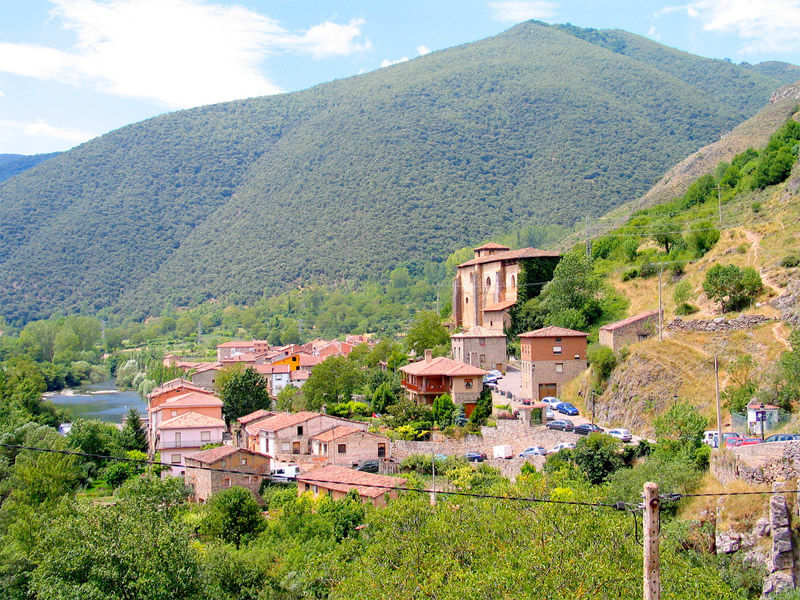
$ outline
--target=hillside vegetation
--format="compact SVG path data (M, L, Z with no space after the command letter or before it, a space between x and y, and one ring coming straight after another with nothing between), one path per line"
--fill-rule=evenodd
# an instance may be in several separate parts
M0 183L57 155L59 153L53 153L32 155L8 154L0 154Z
M112 132L18 175L0 186L0 305L6 318L17 323L56 312L95 311L108 308L145 317L168 305L189 307L211 299L246 303L296 285L384 279L399 261L417 268L476 239L529 225L548 224L568 226L586 217L597 216L643 193L668 166L754 114L792 73L791 69L762 69L696 57L621 31L596 31L527 22L493 38L431 54L403 64L291 94L238 101L169 114Z

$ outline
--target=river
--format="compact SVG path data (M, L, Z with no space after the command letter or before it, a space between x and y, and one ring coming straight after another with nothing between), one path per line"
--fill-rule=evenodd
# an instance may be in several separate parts
M65 409L73 418L97 419L112 423L121 423L123 417L131 407L137 409L142 415L146 414L146 405L136 391L117 389L113 380L45 394L45 398L61 408Z

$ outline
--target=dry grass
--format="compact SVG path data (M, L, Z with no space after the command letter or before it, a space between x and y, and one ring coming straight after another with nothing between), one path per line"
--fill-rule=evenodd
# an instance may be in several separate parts
M690 520L708 520L709 516L717 514L717 528L721 530L730 530L744 533L751 530L759 518L768 516L769 495L713 496L691 498L681 512L681 517ZM705 476L697 493L707 493L769 491L772 486L765 485L757 486L741 481L736 481L724 485L709 473Z

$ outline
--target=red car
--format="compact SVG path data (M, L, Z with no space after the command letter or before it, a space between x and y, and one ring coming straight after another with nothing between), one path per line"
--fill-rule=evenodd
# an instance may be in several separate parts
M764 443L760 438L730 438L726 440L726 447L736 447L750 445L754 445Z

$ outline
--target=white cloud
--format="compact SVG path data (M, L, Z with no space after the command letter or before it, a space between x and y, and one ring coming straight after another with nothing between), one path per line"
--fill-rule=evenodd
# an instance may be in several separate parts
M172 107L187 107L233 99L281 92L280 88L260 73L260 65L265 58L278 52L291 51L307 53L316 58L354 53L369 48L370 44L361 34L362 20L354 20L345 25L327 22L312 27L303 33L292 33L282 28L278 22L241 6L204 3L198 0L51 0L54 6L52 14L66 29L75 32L76 45L68 51L50 47L21 44L0 43L0 70L45 80L58 81L128 97L148 98Z
M96 134L76 128L54 126L41 119L30 122L7 120L0 120L0 143L14 141L18 144L20 140L24 138L27 145L31 146L33 152L50 151L54 147L65 149L94 138ZM40 149L36 149L38 143L42 145Z
M699 20L706 31L735 34L745 42L745 46L739 50L743 53L790 51L800 49L800 38L797 34L800 23L800 0L759 0L755 2L751 0L701 0L689 4L662 9L658 14L685 10L690 18Z
M380 67L383 68L404 62L407 62L409 59L409 57L405 56L401 58L396 60L385 59L381 62Z
M558 3L542 0L500 0L487 3L491 11L491 18L498 21L512 23L516 23L532 19L547 19L552 17L556 14L558 7Z
M661 36L660 35L655 26L651 26L648 31L647 34L648 37L654 40L659 40Z
M430 48L424 45L420 45L416 47L416 51L418 56L422 56L427 54L431 52Z

